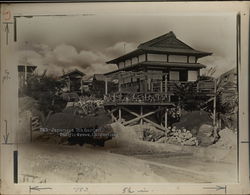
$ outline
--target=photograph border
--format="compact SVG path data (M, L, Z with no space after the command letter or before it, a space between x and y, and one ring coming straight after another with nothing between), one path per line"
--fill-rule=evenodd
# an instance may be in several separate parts
M76 9L76 4L87 4L98 5L102 4L111 6L118 3L130 4L141 4L146 9L150 9L144 3L154 6L162 4L168 5L160 9L161 11L170 9L174 7L177 12L186 11L190 13L205 11L217 14L222 14L222 12L234 12L237 16L237 58L238 88L239 93L238 124L239 129L237 136L238 142L237 155L238 183L194 183L190 184L184 183L103 183L83 183L55 184L51 183L41 184L30 183L26 184L14 184L17 180L18 164L18 145L15 144L15 130L18 125L18 112L16 106L19 104L16 98L11 105L9 97L18 97L17 82L18 77L15 70L16 66L10 66L15 62L17 57L10 56L17 48L15 41L18 39L17 34L17 17L29 17L36 13L38 8L40 13L51 12L51 8L47 11L44 4L1 4L1 11L1 80L1 193L6 194L68 194L130 194L130 192L124 192L124 188L133 188L133 194L234 194L245 194L250 192L249 177L249 140L248 123L249 117L248 112L249 98L248 94L249 86L248 75L249 71L248 62L249 50L248 46L249 32L249 4L244 2L183 2L179 3L175 2L98 2L93 3L83 2L81 3L67 3L67 7L72 5L72 10L80 11L80 8ZM51 7L55 6L64 7L65 3L51 3ZM29 8L34 6L36 9L32 11L28 11ZM56 16L66 16L61 13L55 13ZM6 121L10 121L8 125Z

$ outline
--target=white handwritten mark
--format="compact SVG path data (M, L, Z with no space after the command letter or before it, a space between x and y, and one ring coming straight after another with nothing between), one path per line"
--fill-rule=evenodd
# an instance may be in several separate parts
M122 191L122 193L132 193L137 192L138 194L138 192L142 193L149 192L146 188L140 189L135 190L135 188L133 191L131 187L124 187Z
M218 191L223 190L225 191L225 194L227 194L227 186L225 185L226 186L221 186L217 185L215 186L207 187L203 187L203 189L209 189Z
M86 187L74 187L73 190L74 188L74 192L87 192L88 190L88 188Z
M136 191L131 190L131 187L124 187L122 193L134 193Z
M5 27L6 37L6 45L8 45L8 42L9 36L8 36L10 31L9 28L9 23L5 23Z
M5 22L6 21L7 21L11 19L11 12L8 10L3 12Z
M35 186L33 187L29 186L29 192L31 193L32 190L38 191L45 190L50 190L53 188L47 187L43 187Z
M5 121L5 135L3 135L4 143L4 144L8 144L9 133L8 132L8 125L7 127L8 123L7 125L7 120L3 120Z
M8 70L6 69L5 68L4 75L2 81L4 84L5 80L8 80L12 78L9 76L10 74Z

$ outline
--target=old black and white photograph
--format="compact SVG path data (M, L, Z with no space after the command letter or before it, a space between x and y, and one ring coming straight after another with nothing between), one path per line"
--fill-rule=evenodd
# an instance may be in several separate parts
M114 12L96 12L92 8L87 12L49 15L33 14L27 15L21 14L14 18L17 62L16 66L18 103L18 122L15 136L17 141L18 161L15 183L21 184L78 183L191 183L238 183L239 177L239 85L238 15L234 13L155 13L144 11L133 13L127 12L131 6L114 6ZM128 187L123 187L123 193L139 193Z

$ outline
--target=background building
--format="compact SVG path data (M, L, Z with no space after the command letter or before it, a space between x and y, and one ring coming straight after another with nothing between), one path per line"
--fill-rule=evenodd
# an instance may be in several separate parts
M61 76L61 79L65 81L66 85L64 89L65 92L74 92L81 93L82 85L82 79L85 75L86 74L82 72L77 69L74 70Z

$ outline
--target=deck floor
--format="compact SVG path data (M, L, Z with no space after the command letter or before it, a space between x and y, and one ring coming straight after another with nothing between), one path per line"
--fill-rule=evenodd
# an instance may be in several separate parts
M104 106L121 106L132 105L137 106L135 105L140 106L173 106L176 104L169 102L164 103L152 102L121 102L119 103L111 102L109 103L104 103Z

